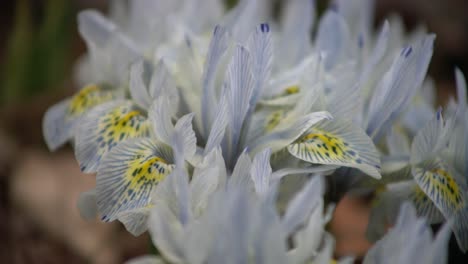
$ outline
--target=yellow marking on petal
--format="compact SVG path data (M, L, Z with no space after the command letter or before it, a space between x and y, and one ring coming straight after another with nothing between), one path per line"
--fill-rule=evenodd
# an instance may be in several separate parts
M428 211L424 209L427 208L428 204L433 202L429 200L429 198L424 192L418 185L415 185L413 191L412 195L410 197L418 211Z
M363 136L343 131L343 128L332 128L334 126L326 128L314 127L309 130L308 134L302 137L292 144L288 146L288 151L294 156L300 159L311 163L326 164L331 164L356 168L364 172L377 178L380 178L380 163L376 155L376 151L371 141L367 141L364 134ZM369 150L362 148L368 144ZM329 131L336 131L334 132L327 132Z
M432 198L433 202L445 208L455 211L460 209L465 206L465 202L462 196L460 187L458 185L451 174L444 169L439 167L434 169L425 171L419 180L420 180L419 185L424 190L425 194Z
M284 115L284 111L280 110L274 112L266 119L265 126L266 131L269 132L273 130L280 122L282 118Z
M299 143L304 143L305 150L309 152L314 152L319 159L330 159L343 161L346 160L354 160L351 158L357 154L348 148L346 143L340 138L330 133L318 130L316 130L312 133L308 134L299 140Z
M287 87L284 92L283 95L290 95L299 93L300 89L298 85L294 85Z
M429 198L424 192L418 185L415 185L413 191L412 195L410 196L416 208L421 208L425 206L429 201L432 203L432 201L429 200Z
M78 93L73 96L68 107L67 112L67 117L72 118L78 116L82 114L91 108L98 105L116 98L115 95L111 90L103 88L94 84L91 84L81 89Z
M173 165L169 165L166 161L159 157L153 156L136 155L134 160L132 160L129 164L126 175L126 181L130 182L129 188L138 192L144 184L155 184L161 181L169 174L170 174L173 168Z
M128 161L128 167L125 173L124 184L124 191L119 199L119 207L124 206L127 204L138 203L138 201L149 201L149 197L153 188L168 175L172 172L174 166L173 164L169 164L163 159L153 155L146 150L134 155L132 160Z
M150 136L150 125L145 115L141 112L129 106L120 106L100 118L98 125L99 134L97 139L98 147L98 152L101 157L104 154L120 142L130 138L145 137Z
M334 259L330 259L330 264L337 264L338 263L337 260Z
M173 171L174 165L169 163L160 157L154 155L151 149L141 149L140 151L135 153L128 159L120 161L125 163L125 169L121 175L121 181L117 181L118 185L114 186L118 191L117 196L112 198L111 211L111 215L104 215L102 219L108 221L112 219L116 213L122 210L131 210L137 208L151 208L153 205L150 198L153 188Z

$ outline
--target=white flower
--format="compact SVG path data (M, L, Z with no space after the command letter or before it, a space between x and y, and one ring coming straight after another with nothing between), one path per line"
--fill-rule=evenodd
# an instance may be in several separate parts
M450 237L450 223L445 224L434 238L431 230L424 218L418 218L414 207L409 203L404 203L401 207L399 215L395 226L380 240L370 249L364 259L364 264L381 263L442 263L447 263L447 251L448 241Z
M433 244L426 229L411 229L423 226L414 213L427 217L429 224L448 220L462 250L468 249L468 213L467 198L468 113L465 82L461 71L456 71L458 102L452 100L444 113L433 109L433 88L426 75L436 36L419 29L406 36L398 16L385 21L376 35L373 31L373 0L335 0L319 19L315 19L315 1L305 0L284 1L279 22L273 18L271 4L265 0L243 0L226 14L220 0L134 0L125 5L116 3L110 20L95 11L84 11L79 16L79 29L90 50L80 67L84 83L95 83L49 109L44 118L44 136L50 149L54 150L68 141L73 141L77 159L83 172L97 172L95 189L81 195L78 205L83 216L90 219L98 215L105 221L120 220L132 234L137 235L149 229L154 242L165 259L147 258L139 260L157 263L285 263L330 262L334 245L333 239L323 228L330 215L324 216L322 195L328 180L335 184L336 191L329 196L333 202L348 192L377 194L368 230L369 237L374 241L384 235L386 225L395 223L400 205L410 199L416 208L405 205L394 231L371 252L365 261L380 261L380 249L389 247L399 261L408 262L414 257L396 242L406 230L424 235L421 241L412 240L411 248L434 251L440 257L446 241L438 237ZM303 187L292 179L289 174L298 174Z
M153 241L164 258L171 263L304 263L313 259L321 263L328 263L332 255L333 238L323 230L326 221L323 214L323 180L321 176L314 176L290 202L282 218L275 209L276 184L269 184L273 180L267 152L258 154L251 164L251 169L245 168L247 156L242 156L236 165L235 171L226 184L224 165L218 149L206 157L213 164L208 167L196 168L191 182L188 184L188 174L183 170L176 170L154 190L154 201L159 204L152 209L148 224ZM150 260L157 264L157 258L146 257L129 263L143 263ZM291 250L286 239L292 235L295 245ZM198 212L196 204L206 205ZM206 190L207 185L213 187ZM322 249L322 239L325 243ZM246 180L240 180L241 176Z

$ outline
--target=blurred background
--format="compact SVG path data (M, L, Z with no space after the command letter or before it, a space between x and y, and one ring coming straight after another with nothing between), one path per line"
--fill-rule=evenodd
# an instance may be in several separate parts
M81 174L69 146L55 153L50 153L43 142L41 128L42 116L49 106L76 91L73 80L73 68L75 60L85 51L85 47L77 32L76 15L81 9L94 8L107 12L108 0L20 0L16 1L1 1L0 6L0 263L121 263L129 258L149 252L148 235L134 238L119 225L85 221L80 218L76 205L79 193L92 188L95 183L94 175ZM437 34L434 56L430 68L430 75L435 79L441 104L454 92L454 66L460 67L464 73L468 75L468 0L377 0L377 25L381 24L383 17L393 13L401 13L408 30L424 22L429 30ZM368 208L364 202L345 198L338 207L334 221L330 226L337 239L337 255L362 255L370 245L363 236L367 222ZM460 260L461 254L453 250L450 261ZM319 10L323 10L329 2L318 0ZM228 1L231 6L234 1Z

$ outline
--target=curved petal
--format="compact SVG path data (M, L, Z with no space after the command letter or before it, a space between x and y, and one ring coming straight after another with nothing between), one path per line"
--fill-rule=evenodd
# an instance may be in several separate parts
M80 119L86 112L98 105L111 100L115 99L119 97L119 92L103 87L92 84L85 87L73 96L62 101L48 109L44 116L43 123L43 133L46 143L50 150L54 151L68 141L71 140L74 135L74 130Z
M75 155L80 165L81 170L88 173L97 171L103 157L111 150L120 143L132 138L149 137L151 132L149 123L144 113L135 105L130 101L116 101L100 105L91 110L80 122L76 134Z
M172 152L169 147L156 143L151 140L146 138L128 140L118 145L109 152L104 158L97 174L96 181L97 203L99 212L103 221L112 221L116 219L121 212L148 206L151 202L150 195L155 186L168 175L169 175L173 168L171 164L173 161Z
M125 227L128 232L135 236L139 236L147 231L148 225L148 220L151 208L151 205L146 207L140 208L123 212L118 215L117 218Z
M299 159L313 163L337 165L348 167L356 168L375 178L380 178L380 158L377 150L371 139L367 136L363 130L348 121L340 120L333 120L329 121L324 121L311 128L306 135L301 138L295 143L288 146L289 152Z
M261 137L250 143L249 147L252 148L252 153L256 153L267 147L271 148L273 153L278 151L284 148L293 142L298 138L312 126L317 123L325 119L332 119L331 115L325 111L319 112L314 112L299 118L289 126L285 126Z

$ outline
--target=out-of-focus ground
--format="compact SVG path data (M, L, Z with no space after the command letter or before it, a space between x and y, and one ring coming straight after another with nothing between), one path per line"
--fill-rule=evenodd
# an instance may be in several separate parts
M45 5L64 3L59 0L24 0L20 1L3 1L0 5L0 63L1 67L0 94L0 263L120 263L128 259L148 252L148 234L134 238L117 223L107 224L96 221L85 221L80 218L76 205L78 194L93 187L95 179L94 175L85 175L80 172L70 147L66 147L56 153L49 153L42 140L41 119L47 107L73 92L74 87L71 75L73 63L85 49L76 31L76 12L90 7L105 10L107 1L76 0L67 2L65 13L53 8L49 9ZM403 15L408 26L414 26L423 21L429 29L437 34L435 53L429 71L436 81L442 103L454 91L453 71L455 64L468 74L468 1L460 0L377 0L377 15L380 19L390 13L399 13ZM371 245L364 237L369 210L366 201L346 197L338 206L330 228L337 239L336 250L337 257L349 254L361 257ZM467 263L452 253L451 262ZM48 18L51 13L62 18L58 22ZM30 19L17 19L26 13L30 15ZM18 89L6 92L6 87L14 87Z

